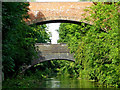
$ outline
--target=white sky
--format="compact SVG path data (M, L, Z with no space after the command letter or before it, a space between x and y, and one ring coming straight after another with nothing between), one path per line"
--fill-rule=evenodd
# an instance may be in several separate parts
M45 25L49 26L48 27L48 32L51 32L52 36L50 39L51 39L51 43L53 44L57 44L57 40L59 39L59 34L56 30L60 29L59 28L60 23L50 23ZM78 2L80 0L34 0L36 2ZM30 0L31 1L33 0ZM28 0L28 1L29 1L29 0Z
M51 32L52 36L50 39L51 39L51 43L53 44L57 44L57 40L59 39L59 34L56 30L60 29L59 28L60 23L50 23L45 25L49 26L48 27L48 32Z

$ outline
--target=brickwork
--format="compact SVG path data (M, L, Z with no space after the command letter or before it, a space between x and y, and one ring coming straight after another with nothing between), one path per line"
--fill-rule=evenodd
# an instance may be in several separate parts
M70 55L69 50L66 44L48 44L40 43L42 44L37 43L36 45L38 53L39 53L38 56L38 58L34 60L33 60L31 64L34 65L38 63L50 60L65 60L74 61L73 53L72 55L71 53Z
M84 11L85 7L89 7L94 3L90 2L34 2L36 3L31 2L29 7L30 11L27 13L30 15L30 19L27 19L26 22L27 24L31 24L45 21L54 20L66 20L79 21L83 19L84 18L86 17L81 15L85 12ZM90 13L86 14L89 15L89 14ZM84 20L83 22L85 22Z

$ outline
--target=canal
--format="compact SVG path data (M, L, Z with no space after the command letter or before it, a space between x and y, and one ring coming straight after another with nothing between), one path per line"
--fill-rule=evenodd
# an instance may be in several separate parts
M93 81L86 80L82 79L70 78L63 78L62 76L62 78L59 76L55 77L50 78L52 77L50 77L43 81L40 86L39 88L98 88L97 85L97 83Z

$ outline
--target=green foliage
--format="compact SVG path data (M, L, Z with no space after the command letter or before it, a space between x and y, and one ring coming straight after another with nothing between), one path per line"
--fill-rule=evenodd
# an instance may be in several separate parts
M3 38L2 46L3 50L2 55L3 58L2 59L3 70L5 77L11 76L15 73L17 73L22 64L27 64L27 65L31 63L31 61L36 55L37 54L35 50L35 43L45 43L49 41L50 41L49 38L50 36L45 32L47 32L47 28L46 25L36 26L35 25L29 26L25 23L24 18L28 18L29 17L27 13L29 9L28 10L29 3L19 2L6 2L2 3L2 26L2 34Z
M26 39L28 39L31 37L26 37L26 36L30 31L31 33L31 29L26 25L25 24L23 20L23 18L27 16L27 12L28 8L26 7L30 4L26 3L16 3L18 2L10 3L7 2L2 4L2 16L3 14L2 19L3 25L2 29L3 39L3 71L7 77L8 73L12 75L12 74L15 70L16 69L24 62L29 62L33 53L32 50L33 52L33 45L32 40L27 40L27 42L26 43ZM27 56L31 55L30 56L30 57Z
M3 89L7 89L7 88L11 89L16 88L38 88L42 82L44 80L49 76L47 75L51 73L49 70L49 73L47 69L49 68L44 69L44 71L43 71L38 68L37 67L34 71L34 72L30 70L26 71L26 74L24 75L17 75L17 77L10 79L6 79L8 80L3 81L2 86Z
M108 85L115 86L120 82L120 74L118 73L120 70L120 68L118 68L120 64L120 60L118 56L118 48L119 44L118 42L119 38L118 29L118 13L117 6L113 5L115 4L109 5L104 5L100 3L97 3L99 4L90 8L91 9L91 13L90 20L92 19L94 24L89 30L86 34L87 35L83 37L81 42L84 44L82 46L83 48L79 50L79 48L77 49L81 52L78 52L83 54L80 54L80 59L82 63L82 65L87 75L89 75L88 78L90 79L94 79L98 81L99 81L99 83ZM100 28L106 31L108 33L100 32L99 30ZM94 12L96 13L93 13ZM80 45L81 47L81 44ZM81 50L83 51L80 51Z
M100 84L104 84L108 86L120 87L120 60L118 52L119 50L119 38L118 19L119 21L118 15L119 15L118 11L118 7L119 3L109 5L100 3L96 4L98 5L93 5L93 6L85 10L85 11L90 13L91 14L90 16L85 18L88 22L93 22L93 25L86 25L82 23L81 26L72 24L64 23L61 24L59 30L58 30L60 34L60 38L59 42L63 43L67 43L72 53L74 53L74 56L76 60L75 64L72 65L74 66L71 66L75 68L78 67L76 71L80 72L79 73L79 77L84 78L95 80L99 82ZM67 69L64 68L68 68L66 65L61 68ZM68 70L68 73L73 72ZM64 63L60 63L63 64L64 66Z
M99 3L85 10L85 11L90 13L91 15L90 16L85 18L88 22L93 22L93 25L86 25L83 23L80 25L66 23L62 23L60 26L59 30L58 30L60 38L58 41L60 43L67 43L71 53L74 53L75 60L75 64L74 62L56 60L39 64L34 67L39 67L39 69L35 69L35 76L39 76L40 80L41 78L45 78L49 75L46 73L51 74L51 72L58 72L58 75L69 77L82 78L86 78L86 79L98 81L100 84L104 84L108 86L120 87L120 59L118 51L120 51L119 44L120 39L119 38L119 34L118 21L119 19L118 6L120 2L119 2L115 5L114 3L110 5L106 5ZM45 32L47 32L46 25L38 26L34 26L30 27L25 24L23 20L23 17L27 18L27 10L28 3L3 3L3 13L2 11L3 17L3 70L5 74L7 76L16 71L23 63L28 64L29 64L35 54L35 49L34 45L36 42L39 43L43 43L50 42L49 35ZM31 75L32 73L28 71L27 71L26 75Z
M50 37L50 31L48 35L47 31L48 33L47 26L45 24L44 25L40 25L38 26L34 25L31 27L33 31L33 33L31 33L31 34L35 40L37 44L38 43L46 43L51 42Z

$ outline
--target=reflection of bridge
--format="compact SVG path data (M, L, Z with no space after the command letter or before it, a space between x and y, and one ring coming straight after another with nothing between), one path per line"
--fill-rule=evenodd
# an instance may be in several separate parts
M73 54L70 54L68 48L66 44L49 44L41 43L37 43L36 45L38 52L38 59L33 60L31 64L34 65L38 63L50 60L63 60L74 61Z

